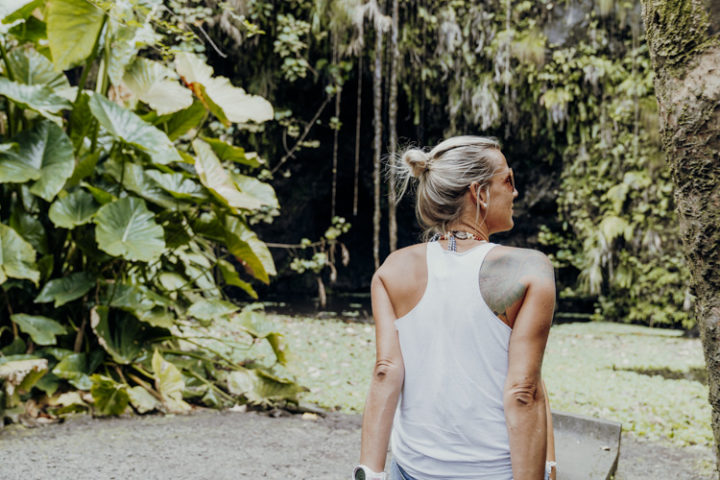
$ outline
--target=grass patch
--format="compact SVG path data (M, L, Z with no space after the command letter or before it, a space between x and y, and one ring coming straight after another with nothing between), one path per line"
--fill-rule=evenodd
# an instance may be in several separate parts
M713 440L710 425L710 408L708 402L708 387L694 377L705 367L699 339L684 339L678 331L608 323L576 323L553 326L551 332L544 363L544 375L553 409L620 421L624 430L646 439L667 441L678 446L694 445L711 446ZM362 411L375 358L374 328L370 325L332 320L269 315L280 331L284 332L292 355L291 370L302 384L311 390L303 398L324 407L351 413Z

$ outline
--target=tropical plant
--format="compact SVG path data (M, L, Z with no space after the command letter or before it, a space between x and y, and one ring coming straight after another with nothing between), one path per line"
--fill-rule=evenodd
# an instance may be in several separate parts
M249 217L274 214L279 207L273 189L251 173L263 162L257 155L211 135L210 120L241 128L273 119L273 107L264 98L249 94L220 76L197 55L171 48L162 34L169 24L156 15L163 8L160 0L118 2L79 0L13 0L0 6L2 70L0 77L0 242L0 409L10 416L22 413L21 399L44 396L51 411L58 414L91 408L96 415L120 414L130 405L140 413L156 409L178 413L190 409L188 402L216 406L240 403L295 402L301 389L280 370L288 362L282 337L266 322L261 312L227 302L222 286L235 286L250 298L257 298L251 280L267 283L276 270L267 247L249 227ZM253 361L252 346L260 341L270 344L277 360L271 366ZM72 389L91 392L79 396Z

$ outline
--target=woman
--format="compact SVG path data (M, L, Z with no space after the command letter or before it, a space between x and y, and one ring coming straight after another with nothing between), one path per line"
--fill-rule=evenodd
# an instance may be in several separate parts
M554 308L555 290L553 269L546 256L536 251L489 244L489 235L513 228L512 205L517 195L513 174L496 141L485 137L465 136L446 139L428 153L417 148L405 152L398 172L400 197L412 176L418 180L416 214L432 241L404 248L391 254L372 279L372 302L376 331L377 358L363 416L361 458L352 476L357 480L386 479L384 469L388 444L392 438L391 480L439 480L464 479L529 480L553 479L554 451L551 418L541 373L542 360Z

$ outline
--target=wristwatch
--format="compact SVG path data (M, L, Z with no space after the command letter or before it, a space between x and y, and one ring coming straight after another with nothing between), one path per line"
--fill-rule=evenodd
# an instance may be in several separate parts
M379 473L375 472L368 467L364 465L359 465L354 468L353 473L351 480L387 480L387 474L384 472Z

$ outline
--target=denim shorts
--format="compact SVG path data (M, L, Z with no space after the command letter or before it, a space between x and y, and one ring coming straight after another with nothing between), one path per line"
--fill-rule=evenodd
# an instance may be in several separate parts
M390 472L388 480L417 480L411 476L406 472L398 465L394 459L391 459ZM549 473L547 470L545 473L544 480L549 480Z

